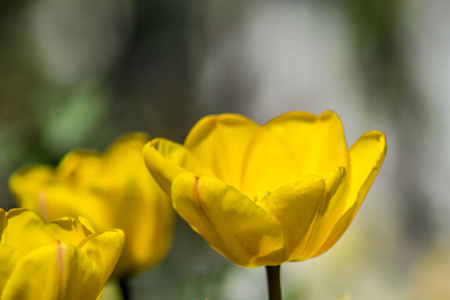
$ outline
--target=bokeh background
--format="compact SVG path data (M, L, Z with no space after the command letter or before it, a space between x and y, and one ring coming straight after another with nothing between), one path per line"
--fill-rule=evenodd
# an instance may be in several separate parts
M317 114L328 109L336 111L343 121L348 145L352 144L364 132L376 129L387 133L388 151L384 164L358 215L343 238L328 253L306 262L283 264L282 281L285 299L333 299L344 296L354 299L450 299L450 153L450 2L446 0L303 1L165 0L20 0L0 2L0 207L8 209L15 206L7 184L9 175L20 166L36 162L56 164L65 153L75 148L92 148L103 151L118 135L131 131L146 131L154 137L161 136L182 142L191 126L204 115L227 112L242 113L262 123L279 114L292 110L306 110ZM156 268L133 279L134 299L264 299L266 294L264 268L248 269L237 267L214 251L183 220L178 219L172 249L165 261ZM111 282L102 299L118 299L117 287Z

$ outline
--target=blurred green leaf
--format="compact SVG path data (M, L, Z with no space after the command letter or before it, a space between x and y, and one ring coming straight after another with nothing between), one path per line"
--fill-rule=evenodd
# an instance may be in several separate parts
M66 98L62 99L53 99L50 101L44 101L37 105L35 110L38 124L41 128L42 136L42 144L52 155L61 156L74 148L79 148L85 146L95 131L94 129L102 124L107 104L104 93L96 87L91 85L87 85L75 90L74 94L70 95Z

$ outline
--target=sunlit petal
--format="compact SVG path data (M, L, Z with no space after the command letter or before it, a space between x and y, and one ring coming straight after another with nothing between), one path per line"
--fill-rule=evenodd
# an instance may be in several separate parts
M335 113L328 111L317 117L310 113L298 112L290 112L277 117L264 124L255 134L248 148L245 158L241 184L242 191L251 198L252 192L254 197L260 198L267 191L272 191L284 185L297 182L309 175L315 175L325 177L329 171L342 166L347 168L348 162L347 148L341 121Z
M80 249L91 259L95 262L102 272L100 279L100 286L104 285L112 272L119 258L122 251L125 236L122 230L109 230L95 233L89 236L79 244Z
M283 235L281 227L278 221L268 213L234 188L213 177L197 177L190 173L184 173L175 178L172 187L173 204L178 213L190 224L192 228L204 237L212 247L237 264L248 267L257 266L252 262L260 257L266 256L283 248Z
M346 210L355 203L358 203L358 207L360 206L376 177L385 157L387 148L385 135L378 131L372 131L364 134L353 144L349 150L350 162L350 168L349 193L346 204Z
M303 112L292 112L281 115L271 120L262 126L269 131L281 141L290 152L292 157L296 158L299 163L296 167L301 166L299 171L304 176L314 174L324 177L328 174L328 172L342 166L347 167L348 161L347 148L342 124L337 114L331 111L325 111L319 117Z
M276 218L281 225L283 229L286 248L286 256L281 260L279 264L285 261L294 260L298 260L298 255L303 250L303 246L307 241L310 229L313 225L316 215L325 197L325 184L322 178L315 176L309 176L303 180L293 184L286 185L269 194L257 203L261 207Z
M331 233L322 247L315 256L319 255L327 250L336 243L348 227L359 209L379 170L386 154L386 142L384 133L373 131L362 135L349 150L350 160L350 167L351 173L349 183L349 191L347 195L346 202L345 214L338 220Z
M244 160L244 156L252 137L259 127L256 123L249 119L239 115L233 114L210 115L202 119L192 128L185 141L185 145L199 160L203 166L207 166L219 179L236 188L239 188Z
M26 253L36 248L47 244L51 244L55 242L55 240L50 231L46 226L42 219L41 219L35 214L27 210L21 209L12 209L5 215L5 223L3 233L1 237L1 243L11 246L24 253ZM25 231L28 234L24 234Z
M154 179L155 179L161 188L169 195L171 191L171 183L176 176L187 171L201 171L201 166L198 160L183 146L165 139L160 138L156 138L145 145L143 150L145 162Z
M296 260L305 260L314 256L314 255L327 239L336 222L342 214L342 208L345 203L343 200L347 191L346 172L346 168L342 167L329 173L325 180L325 193L324 198L316 214L316 217L313 223L307 243L302 247L302 251L298 255Z
M0 264L0 297L2 292L7 281L11 275L15 267L18 262L24 255L23 253L16 249L12 247L0 243L0 259L1 263Z
M94 233L91 231L78 221L72 218L64 218L62 219L56 220L48 224L47 223L47 228L51 231L54 237L58 240L75 245L77 245L88 236Z
M10 278L6 284L2 296L2 300L12 300L17 299L38 300L42 299L51 300L83 300L96 299L102 287L99 284L100 270L93 261L73 245L58 242L51 245L41 247L31 252L18 262Z
M358 207L356 202L352 207L350 207L347 211L338 221L333 228L330 234L325 242L322 247L318 250L316 254L312 257L320 255L330 249L340 238L346 230L352 221L354 216L358 210Z

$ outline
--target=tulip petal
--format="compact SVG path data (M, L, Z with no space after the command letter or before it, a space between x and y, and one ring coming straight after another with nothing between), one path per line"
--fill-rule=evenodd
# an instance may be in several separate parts
M133 244L133 248L137 249L144 248L146 251L139 250L139 255L136 255L139 263L135 268L137 270L144 270L154 266L163 260L170 248L172 243L172 233L174 229L175 221L175 214L171 202L168 198L167 203L163 201L158 201L150 214L149 214L154 222L147 222L147 226L138 226L135 233L136 237ZM147 239L142 239L143 235L148 235ZM142 243L146 243L147 248L142 247ZM161 195L162 197L166 195Z
M55 176L59 182L67 184L73 188L82 189L90 188L91 184L94 183L101 173L102 167L102 161L101 156L98 152L91 150L75 150L66 154L60 162L55 170Z
M313 257L323 244L325 242L337 221L342 215L342 208L345 203L345 196L347 191L346 170L343 166L329 173L325 180L326 193L323 201L318 209L316 218L311 229L311 233L302 253L298 256L297 260L305 260Z
M348 155L342 123L337 115L329 110L317 117L310 113L298 112L290 112L277 117L264 124L255 134L246 154L244 169L241 182L243 192L251 198L252 191L258 199L267 191L273 191L277 188L287 184L298 182L308 175L327 176L328 172L342 166L347 168L348 162Z
M348 163L348 158L347 149L343 127L340 119L337 114L331 111L325 111L320 116L312 118L308 113L292 112L284 114L271 120L263 126L281 141L291 150L293 155L301 159L301 166L304 175L315 174L325 177L329 171L342 166L347 167Z
M0 266L0 297L5 285L7 281L11 275L15 267L18 262L24 255L23 253L12 247L0 243L0 259L1 263Z
M119 156L124 153L130 152L137 153L141 153L143 147L146 143L150 141L150 136L145 133L141 132L133 132L131 133L125 134L116 139L112 145L107 149L106 155L110 156L110 155L114 156L118 155Z
M58 240L75 245L77 245L88 236L94 233L84 226L84 225L72 218L62 218L64 219L59 219L47 224L47 228L51 231L54 237Z
M115 269L113 274L134 274L149 268L160 262L167 252L171 242L171 234L174 223L174 215L171 200L159 187L153 179L149 175L147 187L138 189L130 187L124 189L128 198L121 200L122 207L115 207L116 215L116 228L120 228L124 230L126 237L125 244L122 256ZM132 207L126 199L142 199L142 201L134 201ZM148 190L148 194L141 193Z
M385 135L378 131L372 131L364 134L353 144L349 150L350 162L350 188L346 206L346 210L352 206L356 202L360 206L377 175L386 155L386 142Z
M309 176L304 179L293 184L286 185L276 190L257 202L259 206L276 218L281 225L283 229L285 239L286 255L281 261L299 260L299 255L307 241L312 227L325 196L325 184L322 178L315 176Z
M155 138L144 146L143 152L146 165L153 177L162 189L169 195L171 191L171 185L174 178L181 173L188 171L193 171L191 172L199 171L201 168L199 163L193 155L183 146L174 142L161 138Z
M142 190L148 183L152 179L145 165L142 152L145 144L149 141L149 137L145 134L141 133L132 133L120 137L109 147L103 158L104 166L104 173L109 176L102 176L103 182L103 190L107 191L111 191L119 193L131 184L136 185L132 188Z
M39 213L45 218L44 216L46 212L43 209L42 204L39 198L40 193L46 190L46 187L53 183L55 179L53 167L46 165L37 164L39 165L25 166L13 173L9 180L9 186L16 201L22 207L26 207L34 212Z
M341 217L333 228L330 234L327 239L323 245L312 257L318 256L322 254L331 248L340 238L349 226L358 210L358 206L356 202L352 207L349 208L345 214Z
M25 167L14 173L10 180L10 186L15 197L20 206L28 209L38 214L45 222L49 222L56 218L68 216L77 217L81 215L75 208L83 206L80 202L86 202L86 205L94 207L101 206L97 201L93 201L92 195L83 194L79 191L83 189L90 190L94 189L93 184L99 182L96 180L100 167L96 174L94 170L94 165L98 166L99 160L99 155L93 152L84 150L79 150L68 153L54 171L51 166L40 165ZM87 167L83 170L76 170L81 167ZM76 197L77 201L72 200Z
M109 176L103 176L101 188L104 199L108 199L108 210L111 216L110 226L97 226L97 228L122 228L126 235L125 245L120 259L114 271L114 275L133 274L146 269L158 262L167 251L171 235L165 231L165 227L172 228L173 211L170 199L160 188L147 169L143 157L143 148L150 138L142 133L131 133L121 137L110 146L104 156L104 172ZM159 239L161 233L167 234ZM164 224L164 226L155 226L155 224ZM164 250L161 254L155 253ZM129 206L131 200L134 204ZM98 218L94 218L94 224ZM160 223L160 220L167 223Z
M1 208L0 209L0 241L2 241L2 237L4 228L6 224L6 218L5 220L6 215L5 211Z
M74 189L70 188L65 185L57 185L52 187L40 196L45 200L46 210L48 211L49 221L63 217L79 218L81 216L91 221L93 227L97 230L101 228L110 228L111 221L112 217L109 208L112 204L107 201L102 201L105 199L103 191L92 192ZM104 213L99 214L100 211Z
M281 187L288 184L293 184L303 179L304 175L299 176L298 170L301 167L293 168L296 164L288 150L288 148L273 135L262 126L255 134L253 139L249 146L244 159L244 168L241 174L240 191L250 198L256 200L261 199L265 196L267 192L272 192Z
M281 227L277 220L264 210L234 188L213 177L206 176L198 177L191 173L185 173L176 177L172 186L172 195L174 208L185 221L196 231L217 251L237 264L246 267L256 267L262 265L255 262L258 258L266 256L283 248L283 235Z
M386 142L384 133L376 131L371 131L362 135L349 150L350 162L349 190L345 208L345 214L337 222L334 228L324 244L315 256L319 255L326 251L337 242L348 227L359 209L377 174L383 162L386 152Z
M37 215L30 211L23 209L12 209L6 214L4 222L5 222L3 233L1 239L1 243L11 246L24 253L27 253L37 247L49 244L54 243L55 239L43 221Z
M92 233L96 232L95 231L95 230L92 226L88 219L84 218L86 217L79 216L78 219L78 220L86 229Z
M257 131L260 126L251 120L242 116L234 114L223 114L204 117L192 128L185 141L185 147L191 151L199 160L203 166L208 167L214 174L214 175L227 184L239 189L244 158L245 153L253 135Z
M104 292L104 287L100 292L96 299L97 300L101 300L103 292Z
M101 290L102 286L99 285L100 271L93 261L73 245L58 242L51 245L47 245L39 248L31 252L18 262L10 278L6 284L2 296L2 300L11 300L18 299L37 300L41 299L52 300L57 300L61 299L70 300L83 300L96 299Z
M79 248L89 257L94 261L101 271L100 286L104 285L112 272L121 254L123 246L125 240L125 236L122 230L117 229L115 230L108 230L95 233L89 236L79 244Z

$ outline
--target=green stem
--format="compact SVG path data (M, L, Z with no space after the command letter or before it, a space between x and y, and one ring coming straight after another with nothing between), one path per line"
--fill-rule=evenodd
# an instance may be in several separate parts
M282 299L281 294L280 273L280 267L279 265L277 266L266 266L266 271L267 281L269 300L280 300Z
M131 300L131 295L130 290L129 279L125 277L123 277L119 279L119 285L123 300Z

